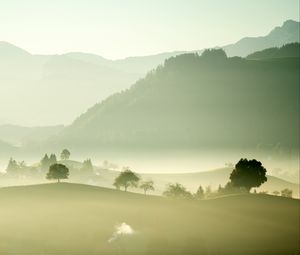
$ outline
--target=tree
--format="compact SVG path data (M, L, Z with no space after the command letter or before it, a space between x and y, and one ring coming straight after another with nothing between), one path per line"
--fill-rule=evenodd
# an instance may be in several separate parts
M281 196L283 197L292 198L292 193L294 192L290 189L286 188L281 191Z
M235 169L231 172L230 178L231 182L234 187L243 188L244 188L249 192L252 187L258 187L263 183L267 181L266 173L266 169L262 166L262 163L254 159L252 160L242 159L235 165Z
M202 54L201 57L201 59L203 59L208 62L214 62L226 60L227 58L226 52L222 49L218 49L216 48L214 49L205 49Z
M211 186L207 186L205 190L205 196L206 198L210 197L212 193Z
M146 193L149 189L150 190L154 191L154 182L152 181L144 181L140 186L140 188L144 190L144 194L146 195Z
M273 192L273 193L275 196L279 196L280 194L280 192L276 190L274 191Z
M128 187L138 187L138 183L140 179L140 177L129 169L127 168L119 174L119 176L115 178L115 181L113 185L118 189L119 189L122 187L124 187L125 192L127 191Z
M172 198L178 198L191 199L193 197L191 193L189 191L188 192L184 186L178 183L174 183L176 184L168 184L166 189L163 193L164 196Z
M68 160L69 159L71 154L69 150L65 149L61 152L60 158L61 157L62 160Z
M56 179L58 182L59 183L61 179L68 179L69 174L69 170L66 166L62 164L58 164L56 163L51 165L47 174L46 177L49 180Z
M17 162L17 161L12 158L10 158L10 159L7 166L6 171L7 174L11 175L15 175L19 173L20 167Z
M94 169L92 164L91 159L88 159L84 161L80 170L81 173L87 175L92 175L94 173Z
M41 168L43 171L47 171L45 170L49 169L50 163L49 158L47 154L45 154L45 155L42 159L40 163L41 163Z
M51 166L53 164L57 163L57 159L55 154L51 154L49 158L49 166Z
M198 188L196 193L195 194L195 198L198 199L203 199L204 197L204 190L200 184L199 188Z

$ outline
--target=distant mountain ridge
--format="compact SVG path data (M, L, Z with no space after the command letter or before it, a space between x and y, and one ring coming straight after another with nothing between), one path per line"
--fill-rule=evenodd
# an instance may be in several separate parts
M247 59L251 59L255 60L264 59L281 58L292 57L300 57L300 43L289 43L291 44L286 44L281 47L277 47L266 49L261 51L255 52L247 56Z
M223 50L206 51L201 57L194 54L185 54L166 60L164 66L149 74L128 90L114 95L91 108L84 114L77 118L71 126L67 127L52 141L56 144L64 144L71 147L107 148L126 150L157 148L175 149L212 147L213 148L238 148L246 146L254 148L260 144L275 144L279 143L284 146L296 148L298 144L299 112L299 63L298 58L283 58L276 60L256 61L238 58L227 58Z
M0 125L0 140L4 141L7 143L18 146L23 146L29 143L35 142L34 143L42 141L58 133L63 130L63 126L61 125L56 126L34 127L25 127L13 125Z
M240 40L234 44L228 45L222 48L226 51L228 56L240 56L245 57L253 52L262 50L267 48L276 47L280 47L286 44L300 41L299 30L300 22L292 20L288 20L283 23L283 25L279 27L275 27L268 35L259 37L247 37Z
M128 88L136 81L141 78L148 72L163 63L165 59L185 53L187 51L170 52L149 56L131 57L113 61L94 54L80 53L70 53L59 55L34 55L11 44L4 42L0 42L0 84L0 100L6 107L0 108L1 123L17 123L28 126L62 124L69 124L77 116L95 103L100 101L112 94ZM254 38L244 38L234 44L223 47L229 56L245 56L256 51L271 47L278 47L293 41L299 41L299 22L288 20L280 27L273 29L268 35ZM200 53L204 50L196 50L192 52ZM72 90L72 96L68 95Z

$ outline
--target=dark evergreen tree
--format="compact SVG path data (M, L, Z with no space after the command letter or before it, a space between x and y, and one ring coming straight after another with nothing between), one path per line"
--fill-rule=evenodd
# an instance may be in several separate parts
M51 154L49 158L49 166L53 165L53 164L57 163L57 159L55 154Z
M80 170L80 173L84 175L90 175L94 174L94 169L92 164L91 159L88 159L84 161Z
M49 158L47 154L45 154L45 155L40 162L41 166L41 170L43 171L47 171L49 169L50 163Z
M204 197L204 190L200 184L199 188L198 188L196 193L195 194L195 198L198 199L203 199Z
M7 174L11 175L15 175L19 174L20 168L20 167L17 162L17 161L12 158L10 158L10 159L7 166L6 171Z

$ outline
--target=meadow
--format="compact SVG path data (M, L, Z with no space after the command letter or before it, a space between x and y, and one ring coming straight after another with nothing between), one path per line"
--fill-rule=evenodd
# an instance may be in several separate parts
M169 199L162 197L139 194L80 184L62 183L58 184L46 184L0 188L0 255L46 255L50 254L63 255L75 254L82 255L111 255L126 254L147 255L158 254L162 255L225 254L300 254L299 243L299 200L261 194L249 194L229 195L213 199L199 200L190 200ZM131 232L116 233L116 226L123 223L130 227Z

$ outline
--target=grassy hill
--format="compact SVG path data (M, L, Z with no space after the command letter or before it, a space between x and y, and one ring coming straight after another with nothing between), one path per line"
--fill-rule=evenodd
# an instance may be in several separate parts
M200 185L205 188L205 187L210 186L213 190L217 190L218 186L220 185L224 186L229 180L230 173L232 172L232 168L221 168L212 170L200 172L186 173L177 173L161 174L157 173L153 174L140 173L139 176L144 180L153 180L155 184L155 190L154 194L161 195L165 189L167 184L177 182L183 185L190 191L194 194ZM274 191L280 191L286 188L292 189L294 197L299 198L299 185L273 176L267 175L268 181L258 188L257 187L257 191L266 191L270 194ZM119 173L118 171L114 171L110 170L100 169L99 174L96 178L87 180L87 183L106 187L113 188L112 184ZM139 192L143 192L140 190L134 189L134 191ZM79 179L75 180L79 182Z
M174 201L159 197L146 196L90 186L74 184L48 184L20 187L0 188L0 195L1 206L0 215L0 253L4 255L20 254L25 255L56 255L83 254L95 255L103 254L110 255L127 254L134 255L155 254L174 255L211 254L299 254L299 201L291 199L262 195L249 195L229 196L211 200L199 201ZM135 232L131 235L118 236L113 242L107 242L113 234L115 225L124 222L131 226Z

